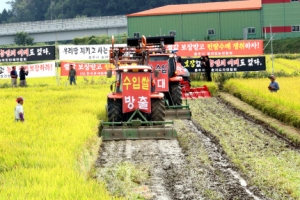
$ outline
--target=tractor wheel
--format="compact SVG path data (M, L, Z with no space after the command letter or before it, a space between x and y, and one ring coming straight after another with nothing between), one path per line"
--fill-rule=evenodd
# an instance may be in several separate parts
M151 116L151 121L165 121L165 109L164 100L162 99L152 99L151 102L152 111Z
M119 99L115 100L113 99L109 99L107 100L108 104L107 108L108 116L108 121L111 122L121 122L122 120L122 101Z
M176 83L171 83L170 86L170 91L171 99L170 104L173 105L182 105L182 93L181 89L180 84L179 82L174 82Z

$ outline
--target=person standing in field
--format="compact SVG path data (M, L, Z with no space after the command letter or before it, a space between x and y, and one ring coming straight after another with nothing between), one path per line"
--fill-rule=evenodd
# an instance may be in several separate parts
M211 74L211 70L209 57L207 56L208 55L204 56L204 61L202 63L204 66L205 70L206 80L210 82L212 81Z
M10 73L11 79L12 87L17 87L17 81L18 75L16 69L15 65L14 67L13 65L11 72Z
M16 100L17 104L15 108L15 120L16 122L20 121L23 122L25 121L24 116L24 112L23 108L24 98L22 97L18 97Z
M26 70L25 72L24 66L21 66L20 71L20 86L22 87L26 87L27 83L26 85L26 76L28 76L28 71Z
M71 64L70 66L71 70L70 68L69 73L68 80L70 81L70 85L72 85L73 82L76 86L76 79L77 75L76 74L76 70L75 70L73 65Z
M268 78L272 81L271 82L268 87L268 88L270 91L271 92L276 92L280 89L279 86L278 82L275 81L276 77L273 75L272 75Z

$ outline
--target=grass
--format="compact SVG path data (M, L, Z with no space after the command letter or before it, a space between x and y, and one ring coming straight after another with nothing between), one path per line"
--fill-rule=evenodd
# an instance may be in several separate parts
M178 141L180 145L184 152L189 155L186 159L188 163L189 170L193 171L193 173L197 173L197 178L202 181L199 181L195 184L198 190L202 192L202 197L210 199L221 199L223 195L218 190L213 183L211 183L210 174L209 170L211 170L212 163L207 152L203 143L201 142L197 142L200 138L193 132L191 132L184 122L180 120L176 120L174 124L177 131L178 137ZM192 146L194 148L189 148Z
M107 192L104 184L89 177L91 169L96 158L100 142L100 138L97 137L97 129L100 119L105 119L105 110L106 96L109 87L107 84L103 85L91 85L87 86L79 82L78 86L56 86L55 79L52 77L39 80L28 79L29 85L33 85L34 80L41 84L46 84L49 86L41 87L37 85L25 88L4 88L0 90L0 100L2 105L0 108L0 124L1 128L0 141L0 199L116 199ZM24 96L25 123L18 123L14 122L14 108L16 104L15 99L19 96ZM5 80L1 80L2 85Z
M213 99L199 99L198 101L194 101L190 104L193 114L193 119L203 127L207 131L214 135L219 141L225 151L235 164L249 180L251 185L257 186L268 196L273 199L300 199L300 156L298 151L290 148L285 144L273 135L265 133L263 128L255 124L245 121L243 118L236 115L231 111L227 109L225 105L219 103L216 99L212 98Z
M121 162L110 168L101 168L97 170L97 175L99 180L105 180L108 189L113 195L117 196L121 196L127 199L151 199L152 195L149 188L144 184L149 178L148 173L149 175L149 166L143 166L143 164L136 165L130 162Z

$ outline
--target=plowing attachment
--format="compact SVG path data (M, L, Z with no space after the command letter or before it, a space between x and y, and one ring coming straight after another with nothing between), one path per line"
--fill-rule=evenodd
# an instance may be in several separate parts
M103 140L122 140L129 139L133 140L144 139L172 139L177 137L177 133L173 127L173 121L148 121L138 109L132 115L128 121L124 122L101 122L101 135ZM136 115L140 118L135 119Z
M182 84L182 98L185 99L192 99L203 98L207 98L211 97L211 95L209 91L207 86L205 85L201 87L199 87L191 88L188 82L184 82L184 81L180 84Z

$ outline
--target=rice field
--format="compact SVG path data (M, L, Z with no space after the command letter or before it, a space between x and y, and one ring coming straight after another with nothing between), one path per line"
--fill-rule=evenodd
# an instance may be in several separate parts
M0 113L0 199L118 199L107 192L104 183L100 183L90 177L92 168L91 164L96 158L101 140L97 135L99 120L106 118L105 113L106 96L109 91L109 84L112 80L107 81L104 77L78 77L77 86L69 86L66 77L43 78L27 79L28 88L10 88L10 79L0 80L0 98L1 104ZM270 82L268 78L257 78L245 79L239 78L227 80L224 87L227 91L266 113L296 127L300 128L300 77L279 77L277 79L281 89L276 93L270 93L267 88ZM291 75L299 69L298 60L291 60L275 58L275 71L283 71ZM15 123L14 118L15 99L19 96L24 96L25 123ZM212 93L216 93L217 88L214 83L208 83L209 89L213 88ZM267 61L267 73L272 73L272 63ZM203 85L202 82L192 82L193 86Z
M269 78L259 79L231 79L226 82L224 88L232 94L238 97L244 101L270 115L271 116L289 124L296 127L300 128L300 106L299 102L300 96L300 77L279 77L275 80L280 84L280 89L278 92L274 93L269 92L268 88L267 88L270 82Z
M66 77L58 80L54 77L50 78L32 79L27 79L29 87L25 88L4 88L0 89L1 112L0 119L0 199L118 199L113 197L106 191L104 183L99 183L94 179L90 178L92 166L90 166L96 158L101 141L97 135L99 120L105 118L105 113L106 95L109 91L109 84L96 84L99 80L95 78L93 86L91 80L78 79L78 86L69 86L66 82ZM14 109L16 105L15 99L19 96L25 97L24 106L25 122L23 123L14 121ZM0 80L0 85L10 84L9 80Z

